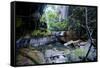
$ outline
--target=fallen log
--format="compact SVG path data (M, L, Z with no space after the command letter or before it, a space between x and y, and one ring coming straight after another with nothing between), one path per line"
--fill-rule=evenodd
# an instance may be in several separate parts
M67 46L71 44L78 45L79 44L81 40L78 40L74 41L72 40L66 43L64 43L64 46Z

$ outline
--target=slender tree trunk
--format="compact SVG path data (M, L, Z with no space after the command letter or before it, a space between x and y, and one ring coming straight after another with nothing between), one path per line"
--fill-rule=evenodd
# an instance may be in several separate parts
M85 16L86 20L85 18L86 22L86 27L88 35L88 37L90 41L90 46L84 59L85 60L86 60L88 56L90 51L93 44L91 34L90 30L88 26L88 17L87 12L87 8L85 6Z

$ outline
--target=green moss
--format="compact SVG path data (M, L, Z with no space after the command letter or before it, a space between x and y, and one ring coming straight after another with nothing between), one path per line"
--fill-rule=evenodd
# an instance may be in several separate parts
M86 52L82 49L79 48L74 50L74 54L77 56L85 56Z
M35 30L32 32L32 36L38 37L39 36L47 36L51 34L51 32L49 30L45 29L44 31L40 30Z

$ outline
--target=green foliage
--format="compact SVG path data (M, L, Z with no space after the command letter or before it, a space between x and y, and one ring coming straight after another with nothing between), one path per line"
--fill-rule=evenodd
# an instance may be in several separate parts
M58 19L59 21L59 16L57 12L48 11L48 12L43 14L40 20L42 22L46 22L49 27L48 29L53 30L66 30L68 26L68 22L69 21L65 20L59 22ZM48 20L48 24L47 22ZM48 18L48 19L47 20L47 18Z
M41 37L39 36L43 37L41 36L47 36L51 34L51 32L50 31L46 29L47 30L41 31L43 30L35 30L32 32L32 36L35 37Z
M16 27L20 27L22 24L22 19L18 17L16 17Z
M64 22L58 22L54 23L54 22L49 23L51 31L52 30L66 30L68 27L68 22L66 21L62 21Z
M46 22L47 20L46 19L48 18L49 21L55 21L58 18L58 16L56 12L51 12L51 11L49 11L43 14L40 20L41 22ZM48 17L46 18L46 17Z
M58 16L56 12L50 12L50 11L47 13L49 20L54 20L58 18Z
M69 21L75 23L73 24L77 24L72 26L76 26L75 29L78 25L79 28L80 24L85 23L85 18L84 20L85 16L84 7L77 7L73 6L75 7L71 6L70 9L71 10L69 16Z
M40 19L40 22L46 22L46 15L44 13Z

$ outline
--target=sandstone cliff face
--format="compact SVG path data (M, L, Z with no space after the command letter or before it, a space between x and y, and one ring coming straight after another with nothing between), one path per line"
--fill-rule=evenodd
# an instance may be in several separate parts
M81 38L77 36L75 31L65 31L63 35L63 37L61 37L61 40L65 42L67 42L71 40L77 40Z

